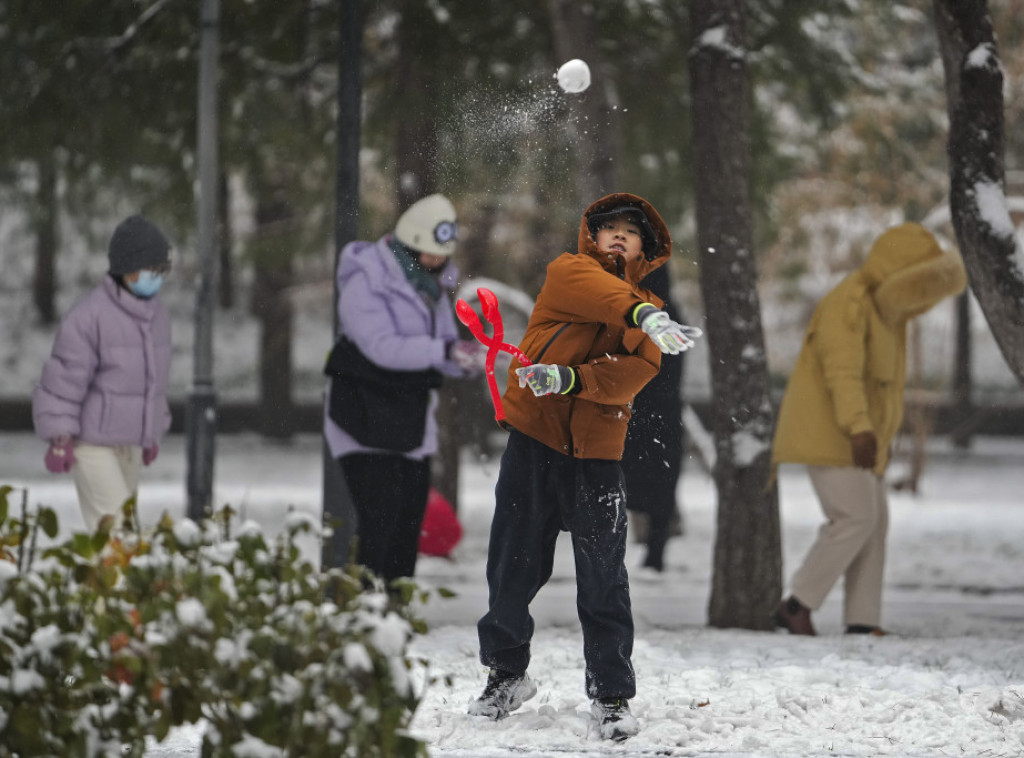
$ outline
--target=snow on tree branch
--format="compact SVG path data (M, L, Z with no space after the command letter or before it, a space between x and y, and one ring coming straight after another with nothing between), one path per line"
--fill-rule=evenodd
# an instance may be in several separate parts
M727 26L721 25L707 29L698 37L694 46L694 52L701 48L708 49L715 49L724 53L727 57L741 61L746 59L746 51L728 42L727 30Z
M975 182L973 192L978 218L989 226L995 236L1002 238L1014 238L1015 229L1011 219L1007 198L1002 188L998 183L987 180Z

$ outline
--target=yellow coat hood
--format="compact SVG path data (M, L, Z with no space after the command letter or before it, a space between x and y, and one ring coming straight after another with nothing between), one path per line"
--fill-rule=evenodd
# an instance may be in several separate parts
M860 270L867 281L880 315L887 324L895 326L925 312L946 297L962 292L966 286L966 273L958 252L942 250L932 234L918 224L906 223L886 231L874 243L864 264Z

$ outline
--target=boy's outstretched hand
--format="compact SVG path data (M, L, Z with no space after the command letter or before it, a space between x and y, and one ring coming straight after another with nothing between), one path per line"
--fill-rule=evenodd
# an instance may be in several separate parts
M516 369L520 387L528 386L537 397L555 393L566 394L572 390L575 383L575 374L570 367L551 364L535 364Z
M651 307L647 312L642 314L638 325L650 338L659 349L664 353L675 355L694 347L694 340L702 335L702 330L673 321L665 311Z

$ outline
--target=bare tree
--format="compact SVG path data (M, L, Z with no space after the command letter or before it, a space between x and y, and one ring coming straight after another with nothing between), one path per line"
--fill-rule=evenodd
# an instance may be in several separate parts
M293 255L290 246L294 244L296 219L294 210L288 199L289 189L293 186L294 174L289 170L283 170L272 177L256 203L256 235L252 248L254 278L251 299L251 310L260 322L259 367L259 396L260 430L266 437L289 438L294 432L292 351L294 310L288 291L294 283Z
M338 102L336 173L334 272L338 269L342 248L358 238L360 186L359 155L362 143L362 103L363 81L362 77L364 12L362 0L340 0L338 19ZM341 469L332 456L325 434L322 445L323 518L325 524L331 527L330 537L322 542L321 564L325 567L344 566L352 557L352 542L357 530L358 515ZM337 305L340 294L335 275L331 305L332 341L337 339L340 328Z
M438 190L438 134L442 93L442 72L437 64L437 49L447 41L428 5L415 3L403 10L398 27L398 46L399 54L395 76L395 90L402 94L402 115L398 119L395 149L397 170L398 210L402 211L419 199Z
M706 307L707 336L711 353L712 421L716 450L714 476L719 500L709 623L715 627L771 628L771 614L781 594L781 549L777 491L770 473L770 447L774 413L768 392L767 369L753 250L748 119L749 88L743 24L744 0L692 0L690 8L693 43L689 54L696 172L696 206L702 294Z
M395 89L402 94L402 116L398 121L395 149L398 210L403 211L420 198L438 191L440 170L438 163L439 131L441 127L443 79L446 73L439 64L441 48L452 43L446 28L439 25L433 11L425 4L412 4L402 12L398 29L398 56ZM438 390L439 404L436 412L439 448L432 467L432 485L457 507L460 441L458 437L457 401L454 388L449 380ZM431 61L431 65L424 65L424 61Z
M38 175L37 201L33 214L33 224L36 244L35 267L33 282L33 299L42 324L51 325L57 321L55 302L57 285L56 274L56 261L57 255L59 202L57 189L58 181L55 153L52 151L37 163Z
M1005 194L1003 76L987 0L934 0L936 23L945 73L950 130L948 144L952 220L971 286L1004 357L1019 382L1024 383L1024 334L1019 325L1024 322L1024 257L1017 244Z

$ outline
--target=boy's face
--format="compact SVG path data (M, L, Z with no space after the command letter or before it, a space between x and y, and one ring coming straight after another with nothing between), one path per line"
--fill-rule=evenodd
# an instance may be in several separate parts
M597 230L596 241L599 252L610 254L618 254L628 263L638 259L642 252L643 241L640 227L626 215L621 215L601 222Z

